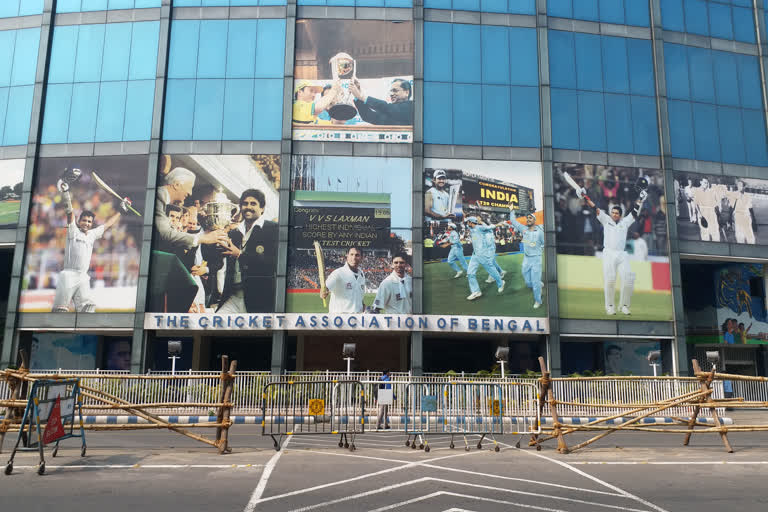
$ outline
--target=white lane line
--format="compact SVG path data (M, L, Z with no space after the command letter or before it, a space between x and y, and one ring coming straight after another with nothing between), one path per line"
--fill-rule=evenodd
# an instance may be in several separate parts
M626 497L622 494L570 486L548 482L498 475L436 465L430 464L425 461L419 465L428 468L474 475L476 476L528 483L538 485L552 487L567 490L578 491L616 497ZM359 458L390 462L406 464L411 462L404 460L344 453L324 452L309 450L303 450L303 453L312 453L325 456L331 455L354 458Z
M521 452L530 456L534 456L552 462L604 486L621 494L626 497L634 500L658 512L670 512L665 509L658 506L631 493L576 468L567 463L546 456L538 453L527 450L520 450ZM500 442L500 444L511 448L513 446Z
M647 512L647 511L639 509L571 498L516 490L463 482L430 477L423 477L418 479L395 484L345 497L311 505L293 510L292 512L305 512L319 508L325 507L347 501L363 498L368 496L385 492L398 488L416 484L422 484L426 482L435 482L443 484L450 484L456 486L464 486L496 492L512 494L542 499L548 499L590 506L592 510L597 507L633 512ZM556 510L549 508L542 508L542 510ZM525 505L516 504L525 507ZM381 510L389 510L385 508Z
M342 480L286 493L256 500L256 504L303 494L330 487L344 484L385 474L406 469L422 466L425 462L412 462L399 466ZM432 462L445 459L472 455L479 452L469 452L460 454L441 457L430 460ZM247 512L252 512L253 509L244 511Z
M500 500L450 492L443 491L439 491L426 496L417 498L389 506L369 511L372 512L383 512L428 499L441 496L449 496L457 498L462 498L472 500L483 501L537 510L548 512L568 512L561 509L555 509L531 505L527 505ZM464 509L452 508L445 512L472 512Z
M520 478L505 476L460 469L428 464L423 464L424 467L435 469L470 474L483 477L528 483L567 490L571 490L616 497L625 497L622 494L604 491L570 486L548 482L538 481Z
M230 469L253 468L260 468L264 466L260 464L140 464L129 464L123 465L117 464L103 465L91 464L69 465L46 465L46 469ZM17 469L36 469L38 465L20 465L22 466L13 465Z
M768 461L727 461L722 460L718 461L583 461L571 462L572 465L686 465L768 465Z
M275 453L267 463L263 471L260 479L248 503L244 509L244 512L253 512L256 506L259 502L265 490L269 478L277 463L291 440L292 436L288 436L283 443L280 450Z

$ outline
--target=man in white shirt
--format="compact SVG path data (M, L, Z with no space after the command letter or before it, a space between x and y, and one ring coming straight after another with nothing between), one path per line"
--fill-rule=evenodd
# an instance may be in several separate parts
M450 211L450 194L446 186L446 174L444 170L438 169L433 173L433 186L426 191L425 196L425 219L427 222L434 221L446 221L455 217Z
M362 259L362 252L356 247L351 247L347 252L345 265L331 272L325 283L326 287L321 292L321 298L326 299L330 294L329 313L360 313L364 311L365 276L360 266Z
M730 205L733 209L734 229L737 243L756 244L755 232L757 225L752 199L745 191L745 182L741 179L736 181L737 190L733 192L728 193Z
M65 204L67 224L67 232L63 268L59 274L57 280L52 312L69 312L69 304L73 301L76 312L95 312L96 305L91 299L90 277L88 273L95 241L103 237L106 230L110 228L117 222L121 215L120 211L113 215L101 226L94 228L95 214L88 210L83 210L76 223L72 206L68 182L62 182L58 184ZM126 211L129 202L126 197L120 204L121 210Z
M700 182L700 187L693 189L693 199L695 206L700 228L700 236L702 241L720 241L720 232L718 219L721 196L716 189L712 188L707 178L702 178Z
M383 312L393 314L412 314L412 277L406 273L407 262L403 255L396 255L392 261L393 272L380 284L372 307L375 313Z
M636 275L630 270L629 257L625 249L628 230L636 220L648 193L644 190L640 190L635 206L631 212L622 218L622 208L617 205L612 207L610 216L606 214L590 199L586 198L587 205L596 210L597 219L602 225L604 229L604 245L602 258L603 266L605 308L608 315L616 315L614 304L617 269L622 283L620 294L620 309L624 315L630 315L631 298L633 291Z

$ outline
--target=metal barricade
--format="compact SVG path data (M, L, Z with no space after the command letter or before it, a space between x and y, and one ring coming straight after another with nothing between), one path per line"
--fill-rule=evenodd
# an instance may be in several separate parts
M5 468L4 474L11 475L15 456L18 451L39 451L38 475L43 475L45 471L44 446L56 442L52 454L53 458L57 455L60 441L70 438L81 438L81 457L85 457L86 445L82 414L82 397L80 393L79 379L41 379L33 382L29 392L25 411L18 429L18 437Z
M502 406L503 402L501 386L497 384L485 383L467 383L453 382L444 386L443 401L443 417L444 431L451 434L450 448L454 448L454 435L462 435L465 445L465 450L470 450L467 435L481 435L476 447L481 450L483 441L488 435L494 443L494 451L498 452L500 448L494 436L503 434Z
M404 430L407 436L405 444L416 450L416 442L418 437L420 443L419 447L427 452L430 450L427 440L427 435L444 433L442 410L443 396L445 384L432 382L430 383L410 383L406 385L406 397L404 415Z
M355 435L365 433L365 395L360 381L332 381L307 382L286 381L270 383L266 385L263 392L262 423L262 435L268 435L272 438L275 449L279 451L283 435L322 434L340 434L339 446L355 451Z
M513 382L500 383L502 395L501 408L503 427L503 434L521 435L515 446L520 449L520 441L524 435L537 435L541 433L541 418L539 404L539 387L533 383Z

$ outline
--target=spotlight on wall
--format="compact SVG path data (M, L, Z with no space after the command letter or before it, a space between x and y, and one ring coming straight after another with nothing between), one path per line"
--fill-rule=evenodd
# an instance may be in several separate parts
M706 357L708 362L712 364L714 370L716 367L720 360L720 355L719 351L706 351Z
M501 378L504 379L505 377L505 364L509 358L509 347L500 346L496 348L495 357L497 361L501 366Z
M343 345L342 354L345 358L350 357L348 358L353 358L355 357L356 349L356 344L354 343L344 343Z

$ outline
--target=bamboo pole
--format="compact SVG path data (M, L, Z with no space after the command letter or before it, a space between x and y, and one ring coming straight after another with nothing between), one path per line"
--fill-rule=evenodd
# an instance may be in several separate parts
M154 415L145 412L140 409L130 407L126 407L125 410L133 413L149 421L163 426L180 434L216 447L216 443L202 436L188 432L184 429L176 426ZM103 402L113 404L123 402L123 406L127 402L111 394L85 386L81 386L82 394ZM92 394L97 393L103 395L103 397Z
M634 410L626 411L610 416L598 419L583 425L570 426L565 430L561 432L564 435L579 431L579 427L586 427L596 425L611 420L621 418L625 416L633 414L647 410L648 408L657 406L660 404L665 404L676 399L690 399L698 396L702 393L699 391L693 391L673 398L640 407ZM554 435L550 436L540 440L542 441L547 441L557 437Z
M93 404L83 405L83 409L93 410L100 409L123 409L126 407L137 408L161 408L165 407L172 408L179 408L206 407L211 408L220 407L223 403L199 402L159 402L157 403L151 403L141 404L131 403L111 405L103 404ZM0 400L0 407L4 403Z
M228 445L228 433L230 422L230 417L232 405L230 401L233 390L235 374L237 365L237 361L232 361L227 374L222 373L222 388L224 389L221 409L221 423L227 425L217 430L217 441L219 450L219 454L230 453L231 449Z
M689 398L685 397L667 403L660 407L657 407L642 415L633 418L615 427L611 427L606 431L590 439L572 447L570 451L575 451L590 444L591 444L613 432L622 428L633 424L647 417L689 400ZM711 393L711 390L707 390L707 393ZM703 390L701 394L705 394Z

